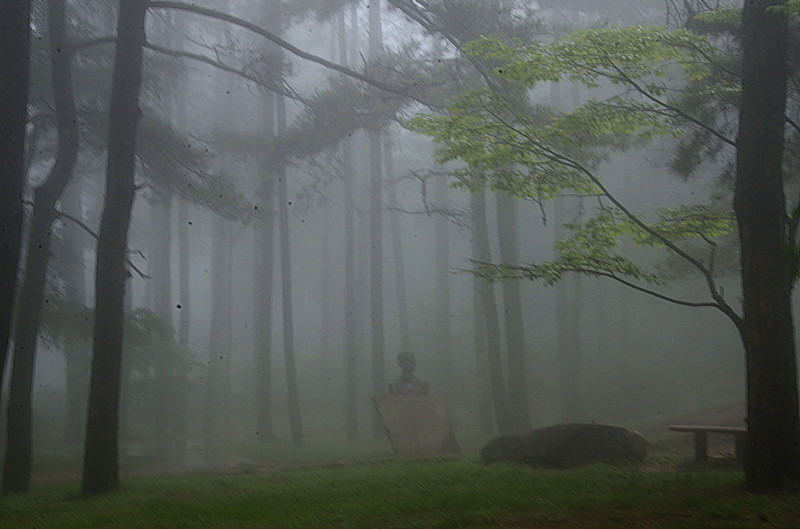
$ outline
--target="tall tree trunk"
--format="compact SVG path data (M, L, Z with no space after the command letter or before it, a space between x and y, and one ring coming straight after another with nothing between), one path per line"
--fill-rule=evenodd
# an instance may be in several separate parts
M168 189L158 186L153 189L154 220L158 223L158 228L152 235L155 239L154 254L149 261L155 265L151 280L155 289L154 298L154 313L166 323L171 333L173 328L172 269L172 254L173 195ZM174 348L164 348L156 357L156 390L154 395L156 403L155 417L155 439L158 451L166 457L174 458L175 424L176 420L175 397L179 384L176 378L177 359ZM161 93L161 111L164 120L171 129L175 127L174 102L177 92L173 85ZM169 13L160 25L161 40L171 49L176 48L176 28L174 14ZM165 179L170 176L164 173Z
M737 142L737 172L734 204L740 233L744 316L741 333L746 348L748 441L745 466L746 487L753 492L776 492L800 485L800 420L798 416L798 389L791 302L792 272L788 256L792 255L787 238L782 170L787 76L787 13L769 7L786 5L784 0L745 1L742 19L743 70L739 134Z
M29 71L30 0L5 0L0 4L3 14L0 18L0 69L0 93L3 97L0 107L0 228L0 299L6 300L0 304L0 388L2 388L13 321L15 295L17 287L18 268L23 220L23 192L25 181L25 148Z
M599 357L604 360L608 359L610 350L609 329L609 324L607 316L608 306L608 293L605 282L602 279L594 281L594 299L592 306L595 318L595 334L597 341L597 353Z
M441 387L440 391L450 392L453 388L451 351L452 343L452 336L450 322L451 303L450 288L449 257L450 253L449 242L449 222L444 213L448 208L448 194L446 177L438 176L434 178L433 191L433 198L436 206L441 212L435 216L434 222L435 268L435 314L437 339L436 344L437 353L436 358L439 383Z
M72 335L65 338L63 344L65 356L66 410L65 443L79 443L83 440L88 384L89 342L83 338ZM63 245L68 254L65 266L65 296L68 303L81 311L86 305L86 283L84 277L83 253L86 246L86 238L82 229L74 223L68 222L64 228ZM83 221L83 187L80 179L72 179L62 200L62 210Z
M189 431L189 398L190 384L189 380L190 366L190 318L191 314L190 285L190 254L189 227L191 223L189 212L189 202L179 197L178 202L176 238L178 242L178 302L175 306L179 309L178 326L178 341L181 352L176 371L176 383L174 409L176 444L176 459L181 465L185 465ZM181 132L188 129L187 106L188 102L180 99L176 106L175 125ZM176 16L176 32L183 35L187 28L184 17ZM176 43L177 49L183 49L183 45ZM187 83L181 83L184 89Z
M525 349L522 316L521 285L518 280L503 281L502 288L505 311L506 342L508 369L508 394L512 425L515 431L527 431L531 426L529 410L525 362ZM519 264L517 219L515 199L507 193L501 192L496 194L500 254L501 262L510 264Z
M211 293L212 303L211 326L209 340L209 355L202 423L204 442L209 445L217 441L221 427L220 422L225 413L225 359L229 354L226 337L230 315L226 301L227 277L230 273L227 264L226 241L231 236L226 220L216 214L213 218L211 252Z
M581 307L583 290L579 275L571 274L563 281L556 284L556 300L557 354L558 358L560 391L562 410L562 422L578 422L584 419L580 379L582 355L580 339L579 312ZM555 240L559 241L565 238L564 228L566 208L566 199L560 197L555 200L554 224L556 233Z
M294 345L294 333L292 287L292 273L290 243L289 205L286 163L282 162L276 174L278 193L278 205L281 264L284 353L287 384L287 399L291 438L293 446L298 447L304 445L304 437L301 417ZM287 128L286 101L282 95L276 95L276 132L279 136L285 133ZM279 0L277 11L276 23L279 28L283 28L283 1Z
M130 216L135 194L134 172L135 167L136 134L139 115L139 96L142 74L142 49L145 39L144 22L147 4L144 0L128 0L121 2L120 7L110 107L106 193L98 241L95 289L96 300L92 371L82 489L84 495L103 493L119 487L118 434L118 413L124 318L123 306L126 279L129 275L125 261Z
M345 245L344 243L345 260L344 327L345 343L344 352L345 406L344 413L346 434L348 438L358 438L358 422L357 361L358 345L356 339L355 273L354 238L354 217L353 212L355 207L354 186L355 174L353 164L353 140L349 137L342 144L343 183ZM339 36L339 62L344 66L348 65L348 45L343 6L338 16Z
M172 196L163 190L155 190L153 209L153 218L159 227L153 234L155 238L154 253L149 261L153 266L150 280L154 288L154 313L166 323L170 330L172 329L171 256ZM155 440L161 455L169 455L172 434L171 429L174 407L172 402L175 386L173 374L175 360L170 350L162 350L155 360L156 364L156 390L153 396L155 428Z
M304 440L300 409L294 345L293 307L292 298L292 276L290 247L289 204L286 166L282 164L277 175L280 231L281 265L283 312L283 325L285 364L286 369L288 409L292 442L295 447L303 446ZM283 96L277 96L277 122L279 135L286 131L286 115L285 100Z
M330 345L331 339L330 320L332 312L331 285L330 277L331 273L330 247L331 227L331 208L327 207L325 212L324 229L322 244L322 256L320 260L321 293L320 328L320 352L318 372L318 383L324 399L328 400L331 378L327 376L331 369L330 360Z
M372 391L375 395L385 393L386 389L383 299L383 256L382 219L383 215L382 180L382 130L375 128L367 130L369 141L370 181L370 304L372 358ZM369 55L371 62L376 60L383 54L383 43L380 0L371 0L369 7ZM377 438L382 437L385 433L377 414L373 411L373 436Z
M489 379L497 429L502 434L511 433L514 429L513 420L502 372L502 360L498 309L493 284L476 277L476 289L479 293L480 301L480 310L486 330L486 341L484 345ZM485 193L471 193L471 203L473 230L473 257L476 263L485 263L492 262L486 215Z
M262 442L271 442L276 440L273 423L272 388L272 366L273 298L275 209L275 176L273 168L265 166L256 185L261 203L261 217L256 221L254 230L255 254L255 293L254 332L256 380L257 437ZM271 93L266 93L263 102L263 125L266 139L275 136L275 96ZM280 6L278 2L265 2L262 10L264 27L276 34L280 34Z
M178 330L178 341L182 355L176 370L175 409L176 459L181 464L185 464L189 429L188 420L189 408L189 348L191 304L190 299L190 284L189 205L187 201L179 198L177 215L178 219L176 234L178 241L178 260L179 302L175 305L179 309ZM185 119L178 119L179 126L185 126Z
M401 349L405 351L411 351L410 329L408 312L407 291L404 268L404 256L401 236L402 234L396 189L394 184L387 186L387 199L390 210L390 223L395 280L397 292L398 314ZM395 176L392 135L387 131L384 140L384 160L386 180L393 180Z
M70 54L68 50L65 16L65 0L52 0L49 14L50 50L52 62L53 88L58 134L58 149L55 162L46 181L34 190L34 211L29 235L24 278L19 301L19 314L15 336L8 418L8 439L3 478L4 492L25 492L29 486L31 466L32 424L31 408L36 345L43 307L47 268L51 241L51 226L55 216L55 206L72 175L78 148L78 132L76 112L70 78Z
M482 300L490 295L483 293L486 288L491 288L491 284L474 275L472 279L473 293L473 337L476 359L477 405L480 431L484 434L490 434L495 431L492 414L492 385L490 377L488 348L489 340L487 313ZM482 231L479 227L479 214L484 216L483 223L485 224L485 207L479 204L485 200L484 194L471 193L472 206L471 211L472 235L471 245L472 249L472 259L479 263L482 247L487 252L489 248L488 241L480 241L479 236L488 236L488 231L484 225ZM496 319L493 325L499 331ZM499 352L499 334L497 334L498 348Z
M264 174L259 185L262 217L255 225L256 272L255 291L256 300L254 318L257 389L257 426L258 438L263 442L273 441L277 438L274 433L272 407L272 325L273 303L274 247L274 194L272 176L270 172ZM268 137L274 135L274 96L268 95L265 102L265 117L264 121Z

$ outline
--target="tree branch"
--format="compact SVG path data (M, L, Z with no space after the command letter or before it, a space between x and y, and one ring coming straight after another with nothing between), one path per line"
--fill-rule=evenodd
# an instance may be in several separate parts
M80 219L57 209L53 209L56 216L69 220L74 223L96 240L99 239L99 235L95 232L84 222ZM150 277L144 273L128 258L128 263L131 269L135 271L142 279L150 279ZM23 202L26 205L33 207L34 203L27 200Z
M609 58L607 57L608 62L619 75L623 81L634 89L646 98L665 109L686 120L700 127L730 146L736 148L736 141L731 139L724 135L714 128L699 119L664 101L655 96L641 86L632 79Z
M263 37L298 57L315 63L348 76L385 91L402 97L412 99L430 107L436 107L431 103L423 100L418 95L407 92L358 72L332 62L313 54L304 51L257 25L226 13L190 4L165 0L155 0L148 2L149 9L169 9L180 10L189 12L224 21L248 30Z
M591 171L578 161L555 151L529 135L523 130L518 128L490 109L485 108L486 111L501 123L520 136L525 138L541 152L544 156L552 161L574 169L585 176L628 218L638 227L659 241L664 245L696 268L706 280L712 298L717 308L731 319L737 327L741 325L741 318L727 303L717 288L714 277L709 269L679 246L658 231L649 226L635 215L605 187L601 180Z
M165 55L182 58L191 59L209 65L222 71L228 72L254 83L258 86L280 95L284 96L307 105L309 101L298 94L293 90L288 90L283 86L277 86L276 84L266 83L262 80L246 72L225 64L218 60L211 59L205 56L185 51L171 49L147 42L144 45L145 48Z

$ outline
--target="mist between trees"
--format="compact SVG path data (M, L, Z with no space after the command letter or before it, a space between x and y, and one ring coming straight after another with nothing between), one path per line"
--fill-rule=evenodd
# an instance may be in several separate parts
M775 119L771 130L755 130L751 145L775 145L772 156L752 163L736 140L747 97L747 52L747 32L760 23L785 27L796 6L744 13L730 2L578 2L472 1L449 2L251 1L244 0L83 2L31 1L28 115L18 171L25 175L26 227L22 241L15 311L2 323L13 332L2 400L8 424L3 480L6 493L28 490L36 451L85 446L84 494L111 491L119 485L119 455L145 455L170 467L196 468L203 449L287 440L299 448L311 438L383 438L370 401L398 375L397 353L414 352L418 375L453 406L458 438L473 440L560 422L618 423L654 432L674 418L713 412L746 415L766 433L752 436L747 484L754 490L775 490L797 479L797 450L766 443L775 428L796 435L797 402L789 283L763 287L781 292L780 317L764 313L756 324L746 306L756 290L742 289L742 272L764 270L793 282L797 217L792 171L795 166L797 94L790 82L788 103L756 111ZM770 167L778 221L767 227L744 227L747 168ZM745 375L761 368L784 373L773 401L746 396ZM779 64L790 81L797 72L785 55L786 43L773 42ZM784 340L758 353L755 343L768 327ZM764 251L748 246L779 229L783 242ZM755 402L785 410L781 420L763 422ZM752 252L775 257L775 263L743 261ZM765 460L782 450L787 466ZM779 100L783 78L766 100Z

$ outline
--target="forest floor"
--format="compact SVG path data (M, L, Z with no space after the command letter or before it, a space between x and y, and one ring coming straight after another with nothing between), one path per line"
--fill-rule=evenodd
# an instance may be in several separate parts
M742 488L742 471L734 465L693 466L684 458L671 466L665 459L640 466L615 466L600 465L568 470L542 470L514 464L483 464L475 457L456 457L433 460L387 460L372 463L265 470L254 468L227 473L126 477L120 492L86 499L78 498L76 482L37 483L29 495L0 498L0 529L181 528L241 528L245 529L332 528L436 529L459 528L647 528L651 527L764 528L769 527L796 528L800 523L800 494L773 496L747 494Z
M651 451L643 466L596 466L566 470L544 470L509 464L482 464L477 454L479 441L463 440L464 456L421 460L398 460L392 456L386 440L361 439L350 442L310 437L303 448L293 448L287 443L245 443L223 447L204 455L199 445L193 446L199 467L180 472L133 450L126 457L122 488L118 493L87 499L78 498L79 483L74 460L43 473L44 461L37 461L40 471L29 495L0 498L0 529L182 528L225 529L354 528L408 529L567 528L675 528L684 527L731 528L800 528L800 494L769 496L748 494L742 489L743 474L724 435L712 447L710 463L699 466L692 461L692 436L665 432L663 436L651 436ZM53 454L50 463L58 463Z

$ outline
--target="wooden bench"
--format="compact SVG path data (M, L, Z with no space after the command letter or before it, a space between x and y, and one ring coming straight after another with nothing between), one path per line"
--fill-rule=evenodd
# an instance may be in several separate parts
M669 429L673 431L686 432L690 432L694 434L695 446L695 458L697 462L703 462L707 460L707 437L709 433L715 433L732 434L735 438L735 456L737 460L742 461L744 456L747 430L745 427L727 426L693 425L669 425Z

